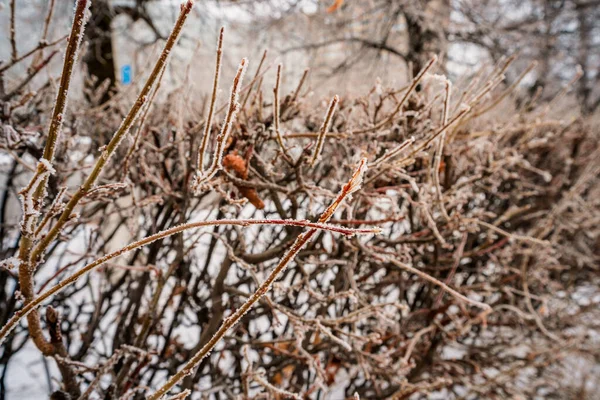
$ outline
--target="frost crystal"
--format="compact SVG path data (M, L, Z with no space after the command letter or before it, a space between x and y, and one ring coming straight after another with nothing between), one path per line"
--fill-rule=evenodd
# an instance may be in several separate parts
M48 173L49 175L53 175L56 172L50 161L44 158L41 158L39 162L42 167L43 167L44 171Z
M10 270L14 268L18 268L21 264L21 260L16 257L10 257L10 258L0 261L0 268L2 268Z

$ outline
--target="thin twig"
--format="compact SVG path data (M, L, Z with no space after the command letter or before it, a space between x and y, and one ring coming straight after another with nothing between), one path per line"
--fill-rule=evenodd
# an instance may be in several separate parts
M423 68L412 81L410 85L406 91L405 91L404 95L394 110L389 116L379 123L372 127L359 130L352 131L353 134L359 134L368 133L376 131L380 129L393 120L397 114L401 111L403 106L425 74L430 70L437 60L435 55Z
M219 38L217 48L217 53L214 78L213 83L213 89L210 102L208 115L205 124L204 134L202 140L201 145L198 151L197 169L200 174L204 167L204 157L209 140L211 131L215 105L217 98L219 80L221 68L224 31L224 26L220 30Z
M294 258L300 250L311 238L316 233L316 229L310 229L299 236L289 250L257 290L232 315L224 320L220 328L214 335L186 364L182 369L175 374L162 386L153 394L148 397L149 400L158 400L168 393L170 389L183 379L186 376L190 375L199 363L203 360L230 329L251 309L254 304L264 296L281 273ZM367 163L366 159L362 159L358 167L348 182L334 201L325 211L319 219L319 223L326 223L333 215L344 199L349 195L358 190L361 184L363 174L367 167Z
M19 321L33 311L43 302L51 296L63 290L74 283L79 279L101 265L113 259L133 250L150 244L158 240L192 229L209 226L222 225L232 225L245 227L255 225L279 225L305 227L310 228L309 232L315 233L318 230L324 230L348 236L352 236L358 234L379 234L380 228L374 228L356 229L326 224L327 221L320 220L316 223L304 220L285 220L271 219L255 220L249 219L229 220L226 219L222 220L214 220L194 222L181 225L165 230L132 243L122 248L104 256L87 265L72 275L60 281L58 284L47 290L29 302L10 319L0 331L0 344L4 341L6 337L15 327Z
M339 101L339 98L336 94L332 99L330 103L323 123L320 129L315 150L312 158L309 164L310 167L314 167L315 163L319 160L324 144L326 135L329 130L333 117L336 108Z
M449 216L443 202L443 197L440 182L440 169L442 156L443 154L446 137L446 131L443 131L438 140L438 145L436 150L432 174L434 183L436 190L437 201L443 216L446 221L449 221ZM447 125L450 105L452 86L449 80L446 80L445 85L445 95L442 116L442 125ZM446 174L449 172L446 169Z
M180 14L160 56L137 99L119 128L109 143L98 158L92 171L83 184L75 193L67 204L63 212L54 226L33 250L31 255L31 259L34 263L38 261L42 254L50 243L55 239L69 219L74 209L82 198L89 192L102 172L109 159L114 153L125 136L126 136L139 115L143 105L147 102L150 92L154 86L167 62L172 49L176 43L187 18L191 11L193 6L193 1L189 0L182 5Z
M193 191L198 192L203 184L210 180L218 171L222 169L222 161L226 144L232 129L232 125L236 115L239 110L240 106L238 102L240 88L246 68L248 63L245 57L239 65L231 90L228 112L227 113L220 132L216 139L216 144L211 165L209 169L196 176L193 186Z
M283 141L280 130L280 99L279 97L282 65L278 63L277 69L276 80L275 85L273 89L274 100L273 101L273 128L275 132L278 144L284 156L289 163L293 163L293 160L286 147Z
M18 57L16 41L16 14L15 16L16 9L16 0L10 0L10 34L11 56L11 60L13 61L17 59Z

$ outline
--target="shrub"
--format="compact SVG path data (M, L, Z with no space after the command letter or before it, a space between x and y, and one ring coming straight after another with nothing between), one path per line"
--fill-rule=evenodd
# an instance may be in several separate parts
M11 194L25 175L29 181L19 193L23 209L20 225L2 224L2 317L3 363L18 355L28 336L44 356L54 358L62 379L54 396L156 399L171 393L219 398L341 398L404 398L435 393L445 397L561 396L589 385L562 375L566 364L597 357L595 316L597 312L598 178L600 167L597 134L584 119L561 120L550 117L560 101L539 105L532 99L513 109L506 100L517 88L516 83L499 92L510 57L462 90L453 89L448 79L434 74L435 58L402 90L377 86L365 96L312 103L306 95L306 74L292 93L280 98L282 66L278 66L273 94L263 88L263 77L270 72L261 62L250 80L243 78L249 61L242 59L225 105L217 98L224 35L220 35L212 96L201 121L186 111L189 93L175 88L168 102L155 102L167 61L193 3L187 0L161 55L132 105L121 92L105 103L68 108L69 87L85 23L87 0L79 0L51 118L45 121L53 85L23 95L25 83L3 95L3 154L13 161L6 175L2 219ZM31 135L30 126L49 125L44 136ZM22 61L17 54L1 71Z

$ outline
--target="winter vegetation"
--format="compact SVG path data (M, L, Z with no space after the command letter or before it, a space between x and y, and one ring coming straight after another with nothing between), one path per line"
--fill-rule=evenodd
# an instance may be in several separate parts
M543 0L471 2L454 0L286 1L174 2L85 0L31 2L8 0L0 10L6 37L0 44L0 121L0 399L503 399L594 399L600 388L600 184L599 77L600 2ZM209 39L193 36L195 24L219 16L236 20L239 26L215 28ZM153 40L135 44L115 20L127 15L127 24L143 23ZM126 82L117 59L134 48L142 54L132 82ZM41 24L26 25L22 17L41 11ZM251 45L229 45L243 39Z

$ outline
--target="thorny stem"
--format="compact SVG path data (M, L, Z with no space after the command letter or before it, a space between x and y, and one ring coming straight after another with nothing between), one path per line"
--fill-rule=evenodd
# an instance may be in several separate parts
M201 173L204 167L204 157L209 140L212 126L212 122L218 90L219 76L220 76L222 57L222 51L224 32L224 27L221 27L218 41L216 63L213 84L213 89L209 109L208 115L206 119L204 133L200 147L198 151L197 166L198 173Z
M312 228L299 236L289 250L283 257L266 279L260 286L246 301L243 305L239 308L229 317L224 320L220 328L204 347L203 347L190 359L182 369L175 374L161 387L153 394L147 398L150 400L158 400L168 393L171 388L191 373L225 335L240 319L246 313L267 293L273 283L301 249L311 238L316 233L316 229ZM319 223L326 223L333 215L345 197L358 190L362 182L362 178L367 166L367 159L362 159L348 183L344 186L339 194L332 204L328 207L318 220Z
M374 228L356 229L326 224L327 221L322 218L316 223L304 220L261 219L219 220L212 220L195 222L179 225L139 240L102 257L87 265L75 273L30 301L10 319L7 323L0 331L0 344L4 341L7 335L15 328L17 323L24 317L31 313L43 302L51 296L63 290L91 271L110 260L120 256L128 252L147 245L153 242L182 232L188 230L207 226L224 225L232 225L245 227L255 225L277 225L307 227L312 229L307 232L315 232L318 230L324 230L348 236L352 236L358 234L379 234L380 228Z
M320 129L319 135L317 139L317 144L313 156L309 165L313 167L320 157L324 144L326 135L330 127L333 118L332 118L336 108L339 101L339 98L336 94L331 101L326 115L323 123Z

